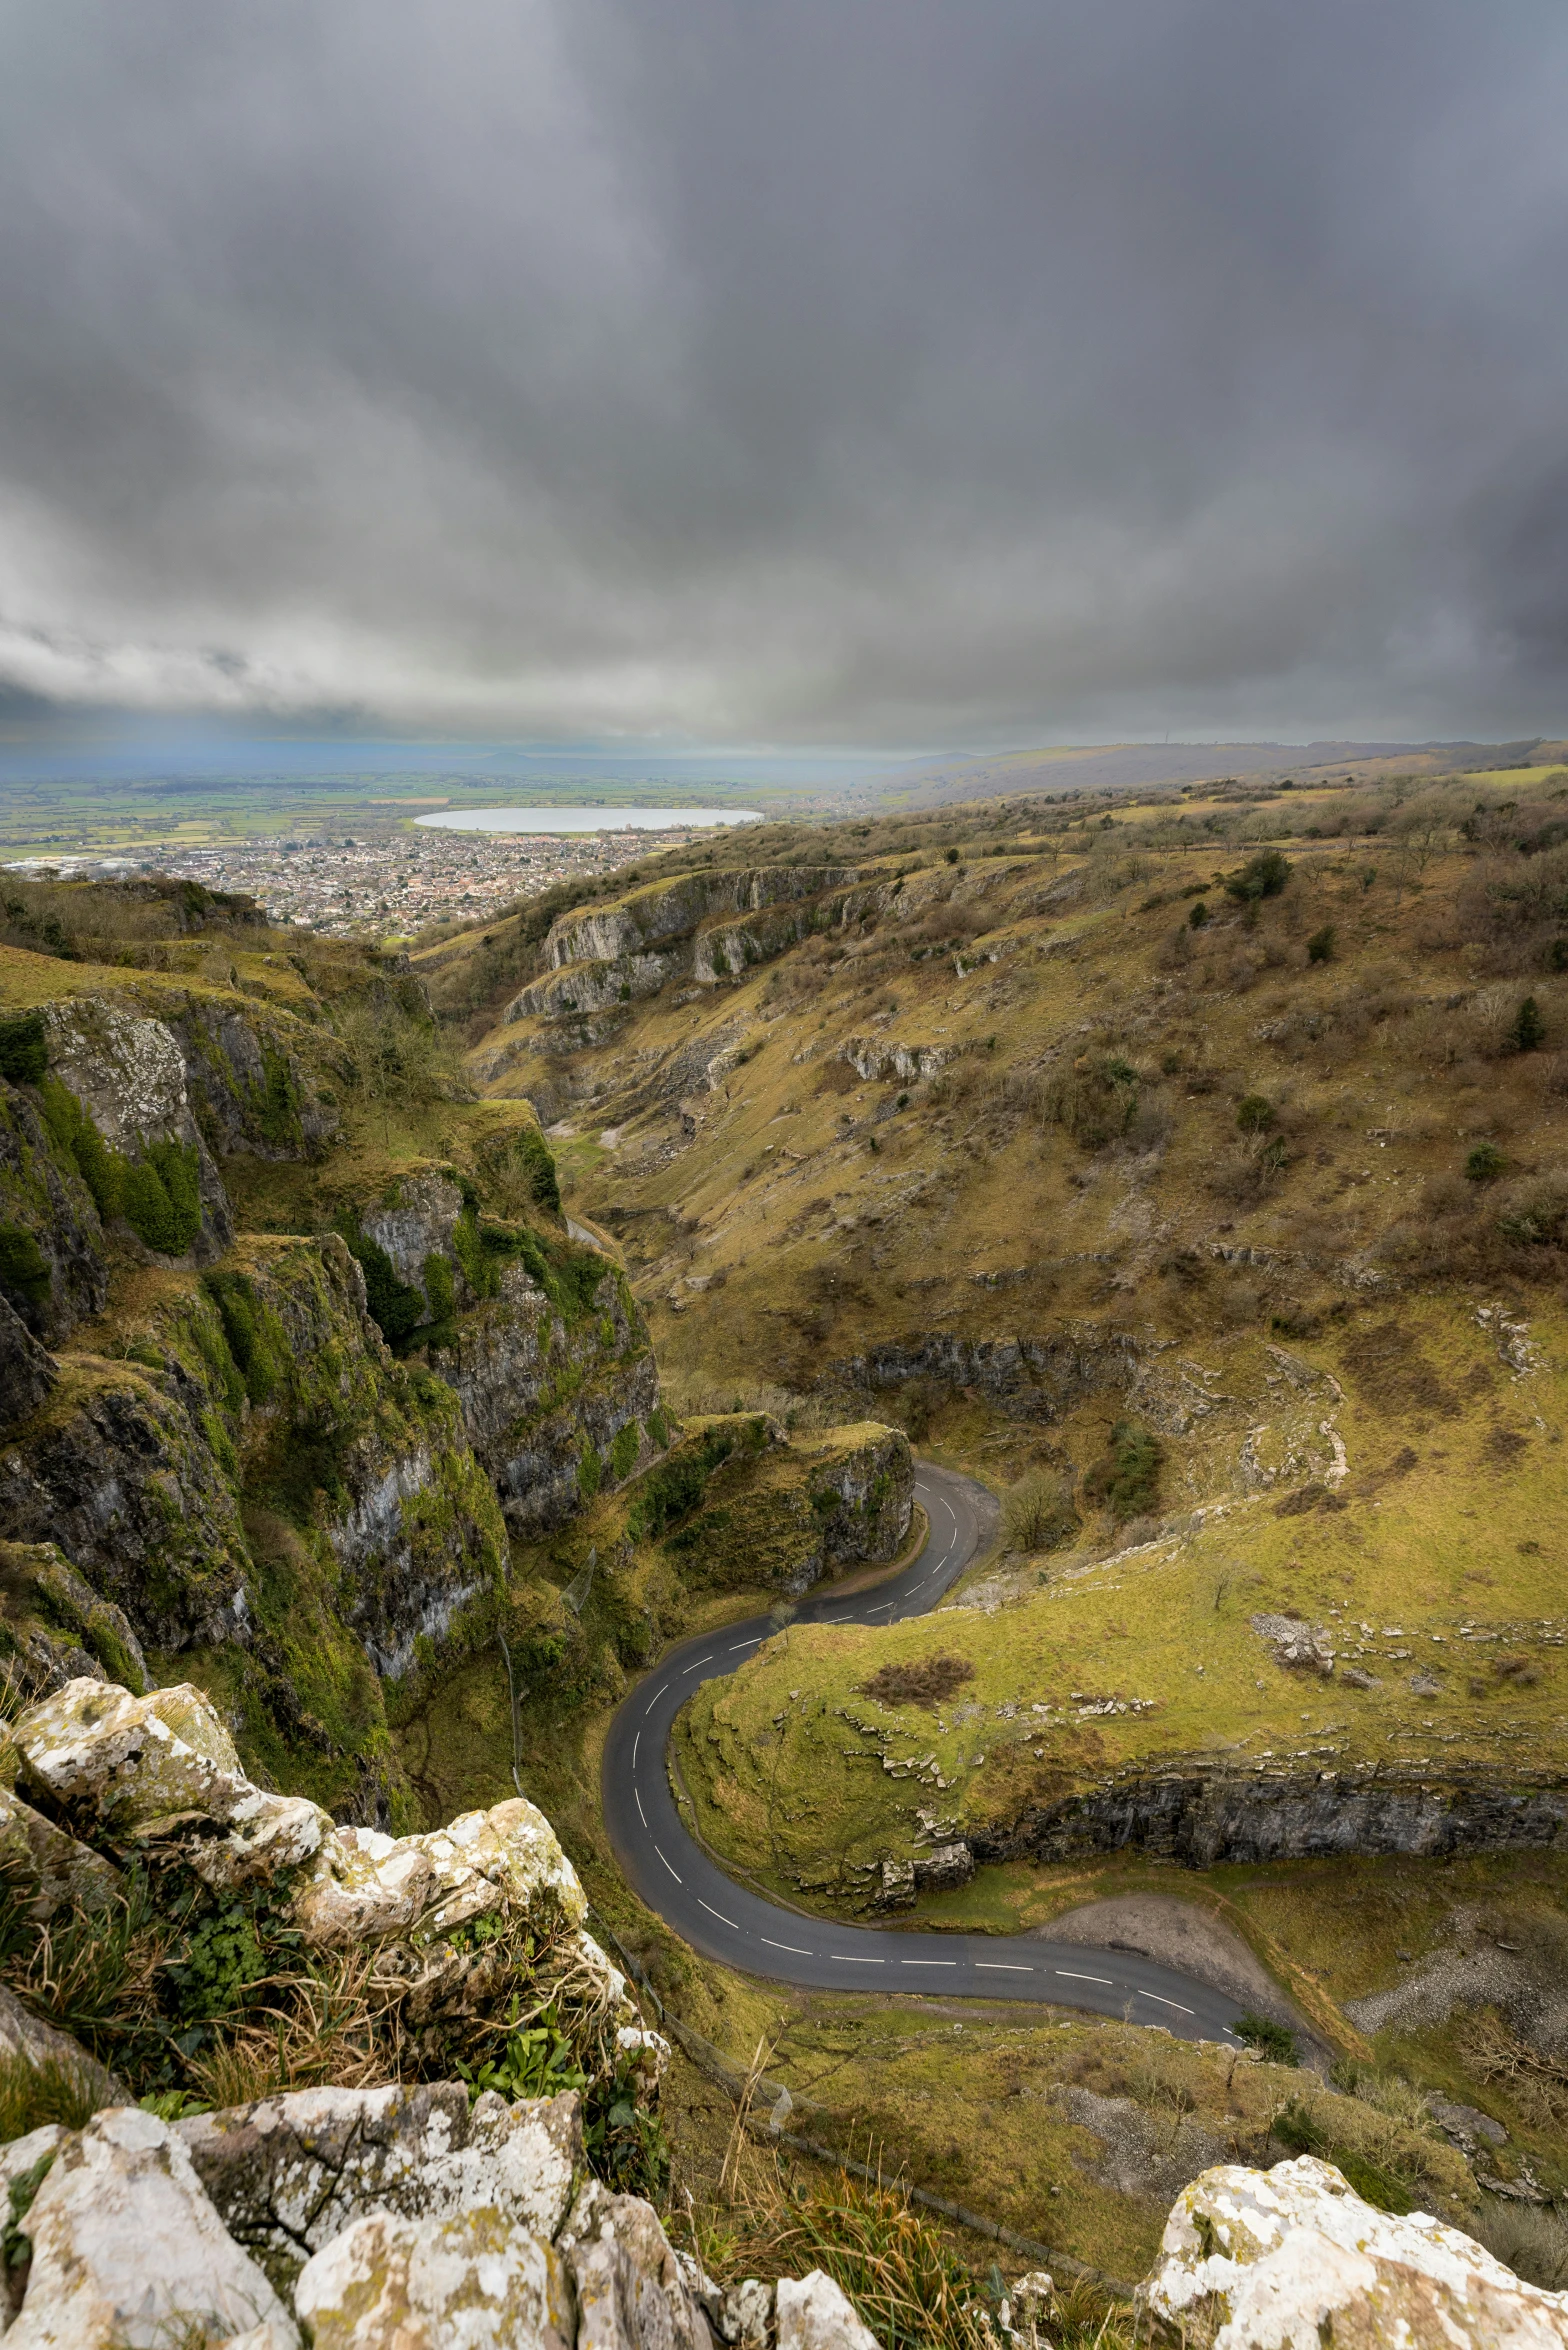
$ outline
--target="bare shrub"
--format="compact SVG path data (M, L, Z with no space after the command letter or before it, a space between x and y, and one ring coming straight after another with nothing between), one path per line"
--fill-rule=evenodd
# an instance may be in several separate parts
M857 1693L889 1706L916 1704L933 1711L975 1676L972 1662L950 1654L885 1665L860 1686Z
M1002 1513L1003 1535L1008 1548L1022 1553L1037 1553L1056 1548L1069 1537L1078 1524L1068 1480L1048 1472L1036 1472L1018 1481L1004 1497Z

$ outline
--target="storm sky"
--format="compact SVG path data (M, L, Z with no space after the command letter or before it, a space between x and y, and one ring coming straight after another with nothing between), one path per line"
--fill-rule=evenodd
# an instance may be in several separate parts
M243 715L342 712L371 726L657 741L915 746L1193 734L1555 735L1568 725L1568 10L1538 0L321 0L0 0L0 697Z

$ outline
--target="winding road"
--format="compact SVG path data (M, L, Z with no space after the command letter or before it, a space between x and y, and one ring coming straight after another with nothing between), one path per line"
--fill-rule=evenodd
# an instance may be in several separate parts
M606 1740L601 1781L606 1822L621 1868L644 1901L701 1953L752 1974L807 1988L1048 2002L1166 2028L1178 2036L1235 2042L1233 1997L1137 1954L1065 1942L842 1925L783 1908L732 1880L686 1830L675 1799L664 1755L674 1717L701 1682L730 1673L773 1632L762 1615L686 1641L667 1652L616 1712ZM953 1473L921 1464L914 1488L930 1519L930 1537L914 1561L896 1574L853 1593L824 1589L799 1605L796 1622L887 1623L927 1612L967 1566L994 1505L979 1486Z

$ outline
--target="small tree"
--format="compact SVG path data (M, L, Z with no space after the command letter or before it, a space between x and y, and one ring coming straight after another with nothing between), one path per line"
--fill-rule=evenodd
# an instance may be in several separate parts
M1546 1031L1545 1023L1536 999L1531 994L1522 1001L1510 1032L1510 1040L1519 1052L1533 1051L1543 1043Z
M1274 1124L1275 1114L1273 1106L1264 1096L1254 1093L1245 1097L1239 1102L1236 1115L1237 1126L1243 1134L1259 1134L1267 1131Z
M1336 939L1335 925L1329 924L1318 930L1307 942L1308 961L1317 964L1325 964L1334 958Z
M1506 1163L1502 1153L1492 1142L1482 1142L1474 1147L1467 1156L1464 1171L1467 1179L1476 1183L1488 1182L1497 1178L1503 1171Z
M1200 899L1192 907L1188 918L1191 929L1200 929L1208 924L1210 917L1208 907L1204 901Z

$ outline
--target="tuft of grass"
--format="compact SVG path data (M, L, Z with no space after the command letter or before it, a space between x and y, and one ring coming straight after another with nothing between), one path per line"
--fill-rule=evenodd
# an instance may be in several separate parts
M71 2130L82 2128L92 2115L109 2102L82 2067L52 2057L35 2066L25 2055L0 2055L0 2144L7 2143L47 2124L57 2124Z

